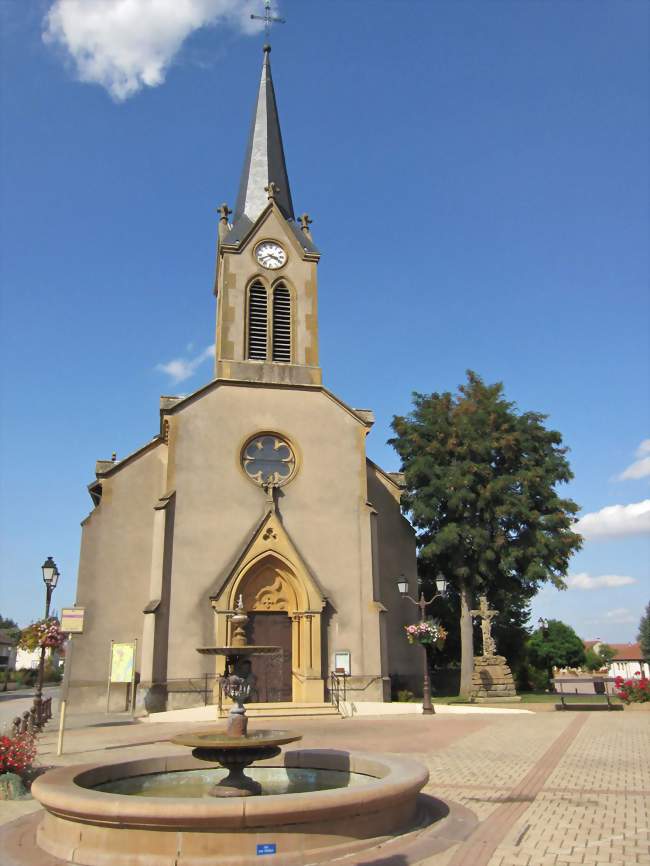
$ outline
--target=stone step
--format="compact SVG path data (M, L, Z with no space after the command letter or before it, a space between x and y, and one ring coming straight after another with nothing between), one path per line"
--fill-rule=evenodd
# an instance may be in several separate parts
M284 702L273 702L263 703L246 703L246 713L249 718L284 718L314 716L335 716L340 717L338 710L329 703L321 702L304 703ZM228 705L224 705L223 716L227 715Z

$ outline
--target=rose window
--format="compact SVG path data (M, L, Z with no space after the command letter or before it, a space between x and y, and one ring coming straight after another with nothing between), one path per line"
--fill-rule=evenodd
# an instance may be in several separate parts
M244 470L251 479L262 486L279 486L286 483L293 477L296 467L295 455L289 443L284 439L274 434L259 435L248 441L242 452L242 462Z

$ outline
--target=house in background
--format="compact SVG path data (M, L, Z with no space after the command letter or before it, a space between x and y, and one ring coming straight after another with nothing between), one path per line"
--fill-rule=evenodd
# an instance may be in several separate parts
M15 670L16 664L16 642L6 630L0 630L0 675L6 672Z
M643 658L640 643L614 644L597 639L593 641L584 641L585 649L592 648L597 654L599 646L606 644L614 650L616 654L608 670L608 675L613 677L621 676L627 679L632 677L639 671L644 677L650 677L650 660Z
M41 649L30 650L20 649L15 649L15 658L14 669L19 670L28 669L35 670L39 668ZM46 648L45 655L45 663L51 663L53 667L57 668L61 665L62 656L59 651L54 651L50 648Z

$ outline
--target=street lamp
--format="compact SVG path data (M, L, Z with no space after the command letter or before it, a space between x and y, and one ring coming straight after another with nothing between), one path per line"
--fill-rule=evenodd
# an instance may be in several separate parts
M436 599L444 595L447 588L447 581L443 574L439 572L435 579L437 592L429 599L425 599L424 593L421 592L418 600L413 599L408 593L408 581L403 574L398 578L397 583L398 589L402 597L407 599L420 608L420 621L423 622L425 618L425 613L427 605L432 603ZM423 714L431 714L435 712L431 701L431 692L427 653L425 645L423 643Z
M48 556L42 567L43 580L46 587L46 595L45 618L46 622L49 617L52 592L56 587L60 574L56 565L52 557ZM42 694L44 673L45 653L46 647L41 645L41 651L39 665L37 687L34 702L37 718L40 724L42 708Z

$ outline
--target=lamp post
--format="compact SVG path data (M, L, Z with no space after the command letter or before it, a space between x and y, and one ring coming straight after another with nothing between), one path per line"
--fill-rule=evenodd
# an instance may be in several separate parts
M408 582L404 575L401 575L397 582L399 592L402 597L407 599L420 608L420 621L424 622L426 607L439 597L445 594L447 587L447 579L439 572L435 580L437 592L429 599L425 599L424 593L421 592L418 600L413 599L408 593ZM423 714L433 714L435 711L431 701L431 691L427 652L426 645L422 644L423 656Z
M543 617L538 618L538 624L544 641L549 635L549 624L547 619ZM553 682L553 665L549 658L547 661L547 674L549 686L549 691L554 691Z
M43 580L45 584L46 590L45 620L49 619L50 606L52 593L57 584L60 574L56 565L52 557L48 556L42 567ZM42 695L44 671L45 654L46 646L41 646L36 694L34 700L34 705L36 712L36 716L40 723L42 711Z

